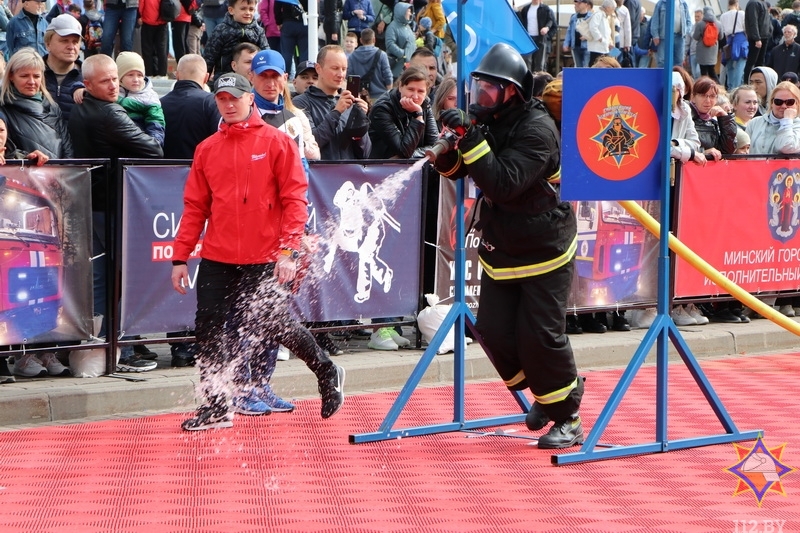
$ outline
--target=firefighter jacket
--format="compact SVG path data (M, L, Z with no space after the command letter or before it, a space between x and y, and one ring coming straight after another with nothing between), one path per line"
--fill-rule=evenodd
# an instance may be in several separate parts
M560 137L554 122L540 101L534 99L530 103L510 106L500 113L485 125L472 127L460 142L458 149L444 154L437 159L435 166L442 176L454 179L469 175L480 189L482 196L476 204L477 228L482 233L479 248L479 257L486 274L498 281L516 281L553 271L569 263L576 253L576 219L569 203L560 201L557 183L560 176Z

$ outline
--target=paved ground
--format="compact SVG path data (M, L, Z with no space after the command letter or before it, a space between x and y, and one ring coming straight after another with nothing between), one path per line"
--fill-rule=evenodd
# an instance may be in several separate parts
M130 375L145 380L136 382L110 377L88 378L70 378L18 379L16 383L0 385L0 427L6 428L27 425L39 425L102 418L117 418L146 413L191 411L196 404L195 387L199 380L195 368L170 369L170 358L167 345L152 345L159 354L159 368L147 373ZM800 338L765 320L758 320L748 324L717 324L680 328L697 359L734 355L749 355L775 351L796 351L800 346ZM345 354L334 359L347 370L346 392L351 394L400 389L421 357L423 350L407 349L394 352L373 351L367 348L365 339L344 343ZM592 369L625 366L639 345L646 330L571 336L579 368L584 371ZM316 380L301 361L293 359L279 363L273 379L274 389L286 399L317 398ZM470 345L465 354L465 374L467 380L499 379L479 345ZM422 380L424 386L452 384L453 357L451 353L435 357ZM412 328L406 328L407 336L411 337ZM648 361L654 357L654 349Z

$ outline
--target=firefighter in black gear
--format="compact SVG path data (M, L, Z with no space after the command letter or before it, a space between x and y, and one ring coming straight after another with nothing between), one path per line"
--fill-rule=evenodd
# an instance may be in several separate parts
M553 120L541 102L532 98L533 78L520 54L507 44L496 44L486 54L473 74L469 114L459 109L446 110L441 116L443 129L460 137L455 150L447 151L436 158L435 167L445 178L456 179L469 175L483 193L476 206L477 222L474 227L481 232L479 255L483 269L480 302L476 325L496 369L510 391L530 388L536 401L525 419L530 430L541 430L552 420L554 425L539 439L538 448L564 448L583 443L583 432L578 410L583 392L583 379L578 376L572 349L565 331L567 301L573 276L576 247L576 219L569 203L561 202L558 190L560 171L560 136Z

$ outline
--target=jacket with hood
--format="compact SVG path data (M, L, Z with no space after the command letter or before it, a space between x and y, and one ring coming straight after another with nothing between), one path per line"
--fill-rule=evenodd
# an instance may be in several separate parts
M773 68L762 66L752 68L750 76L754 73L759 72L764 76L766 88L766 96L763 102L759 96L759 109L756 116L765 115L769 112L769 106L766 100L767 100L778 82L778 75Z
M432 146L438 138L438 130L427 97L422 105L424 122L420 122L401 106L399 89L393 89L374 102L369 114L371 138L374 138L372 149L370 157L374 159L381 159L398 158L405 159L424 156L423 149Z
M400 2L394 6L394 16L392 21L386 29L386 51L389 58L393 76L396 80L403 71L405 63L409 61L416 48L416 37L410 26L411 19L406 19L406 12L412 7L410 3Z
M357 106L353 105L343 113L339 113L335 108L339 95L330 96L316 86L310 86L304 93L294 98L293 103L297 108L303 110L308 118L311 125L313 135L317 142L320 150L322 160L341 160L364 159L370 157L371 141L368 132L368 120L363 111Z
M795 154L800 152L800 118L790 119L778 119L771 112L761 116L753 118L747 125L745 130L751 139L750 154L764 155L773 154Z
M230 264L262 264L276 261L282 249L299 250L308 214L306 197L308 184L296 144L287 135L268 125L254 111L248 118L236 124L222 123L218 132L202 142L197 148L184 191L184 209L174 248L174 261L187 261L205 227L205 234L200 256L205 259Z
M703 43L703 36L707 25L712 24L716 26L718 35L722 36L722 26L717 22L712 7L703 7L703 19L694 25L692 37L696 44L696 50L695 55L697 64L705 66L710 65L716 65L718 56L719 47L718 40L710 48Z
M252 43L261 50L269 49L269 47L264 30L259 23L255 20L248 24L243 24L235 21L230 13L226 13L223 22L216 27L213 33L209 38L203 54L209 74L213 72L215 78L232 70L231 64L235 47L240 44L246 42Z

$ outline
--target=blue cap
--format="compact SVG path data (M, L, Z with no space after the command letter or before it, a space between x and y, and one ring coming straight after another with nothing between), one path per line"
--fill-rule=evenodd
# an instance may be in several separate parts
M254 74L258 75L267 70L271 70L275 71L281 75L285 74L285 62L282 55L276 51L272 50L262 50L255 55L252 61L251 70Z

